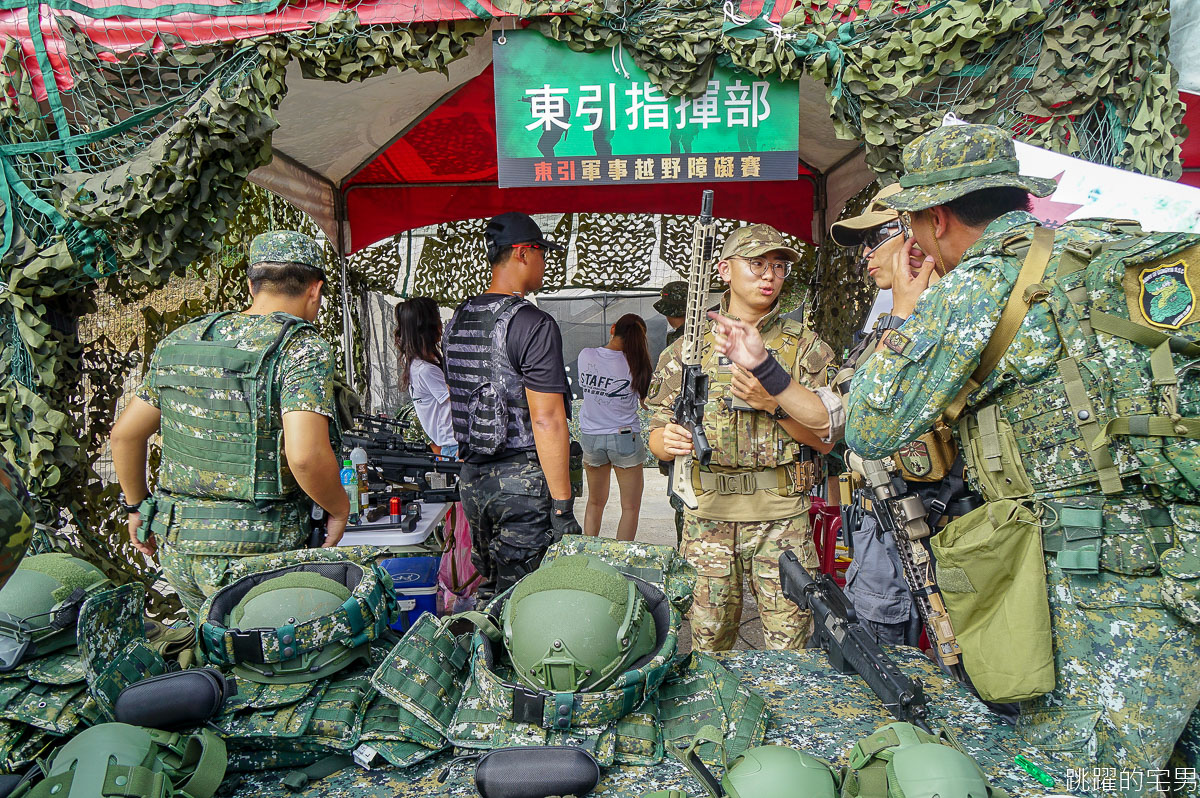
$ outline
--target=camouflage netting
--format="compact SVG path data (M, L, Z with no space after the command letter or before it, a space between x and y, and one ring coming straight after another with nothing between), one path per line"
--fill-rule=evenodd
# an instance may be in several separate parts
M404 25L359 25L352 2L308 29L249 38L219 15L274 15L279 2L213 7L212 44L183 42L171 14L203 12L203 4L167 5L141 11L142 21L161 13L163 27L147 46L122 47L121 23L109 7L72 3L70 12L31 2L6 4L4 12L61 38L73 85L58 85L40 32L27 42L37 57L25 57L16 38L0 42L0 281L0 420L3 454L19 466L46 506L46 518L67 522L68 530L43 544L79 550L125 579L135 556L122 540L103 452L115 410L136 382L146 355L167 329L202 311L242 304L245 244L255 232L272 227L312 225L283 203L244 190L247 174L270 159L274 111L288 91L286 67L295 62L306 77L348 83L395 69L443 70L488 28L486 19ZM686 0L502 2L498 6L579 50L618 45L672 95L696 92L719 62L759 74L822 79L840 137L865 141L869 163L881 173L896 169L900 147L947 112L1006 126L1031 143L1157 176L1178 177L1182 110L1167 56L1168 2L981 0L934 3L926 7L889 2L802 0L775 23L738 17L735 4ZM640 284L643 266L628 258L630 247L686 248L687 219L661 221L657 242L642 219L580 214L563 221L588 259L580 280L616 288ZM821 334L841 349L873 298L846 253L808 247L786 301L798 305L815 284L812 318ZM408 290L449 301L481 286L477 221L447 226L421 257L440 269L417 269ZM388 247L351 259L347 292L395 291ZM565 262L551 261L550 284L566 282ZM328 315L321 320L331 339L338 339L342 320ZM629 239L617 242L601 233L628 224ZM93 41L88 30L105 30L107 46ZM43 81L48 95L39 103L34 87Z

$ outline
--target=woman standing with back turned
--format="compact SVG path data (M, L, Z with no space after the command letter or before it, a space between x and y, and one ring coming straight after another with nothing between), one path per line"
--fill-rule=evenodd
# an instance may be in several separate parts
M434 451L444 456L456 457L458 446L453 434L448 391L442 368L441 341L442 326L438 305L430 297L417 297L401 303L395 309L395 333L400 375L400 388L410 392L420 425L434 445Z
M617 540L631 541L635 538L643 488L644 442L641 434L638 410L648 391L652 372L644 321L635 314L625 314L610 329L611 340L603 347L582 349L578 359L579 386L584 396L580 416L581 441L588 486L588 494L583 528L586 535L596 536L599 532L610 486L610 472L615 468L622 508L617 534Z

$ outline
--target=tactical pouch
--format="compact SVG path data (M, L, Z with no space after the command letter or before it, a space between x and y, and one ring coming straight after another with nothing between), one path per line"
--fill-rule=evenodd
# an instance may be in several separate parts
M1176 504L1170 510L1176 527L1175 546L1167 551L1160 557L1161 577L1161 597L1164 605L1191 624L1200 626L1200 506Z
M959 425L964 457L970 475L988 501L1029 497L1033 492L1033 487L1022 463L1020 452L1013 429L996 405L986 405L973 416L964 416Z
M199 727L220 713L227 696L236 693L235 683L213 668L198 668L163 674L137 682L122 690L115 701L114 714L117 721L137 726L173 731Z
M1035 514L1014 500L991 501L951 523L930 541L937 563L937 581L963 653L963 664L980 696L992 702L1010 702L1031 698L1053 690L1055 682L1049 606L1040 528Z
M916 482L939 482L947 476L957 457L957 448L954 443L950 429L944 422L938 420L932 430L900 448L893 457L903 474L904 479Z
M495 384L486 381L471 392L468 404L468 445L472 454L490 455L501 451L506 444L509 413L507 403Z
M583 796L591 792L599 783L601 772L598 762L589 752L573 746L520 746L493 750L479 757L475 773L476 788L483 798L544 798L548 796L566 795Z

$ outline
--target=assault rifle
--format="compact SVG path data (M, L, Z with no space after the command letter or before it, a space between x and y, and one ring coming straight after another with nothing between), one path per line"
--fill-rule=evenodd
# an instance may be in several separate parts
M359 446L367 452L368 471L372 479L372 491L376 478L405 502L420 501L434 503L459 501L458 479L463 463L452 458L436 455L420 446L404 439L403 434L406 425L401 422L378 418L356 417L356 428L342 435L343 448L347 452Z
M966 682L966 674L961 662L961 650L935 578L934 561L928 546L928 538L933 533L927 521L927 511L920 496L910 490L901 477L899 469L891 458L879 460L865 460L848 451L846 465L862 475L872 494L872 511L882 529L894 539L905 578L930 642L935 647L942 663L957 680Z
M716 225L712 215L713 190L704 190L702 196L702 211L693 228L692 252L688 276L688 297L681 346L682 373L680 391L673 408L673 422L687 428L692 434L693 452L675 457L669 469L668 491L680 499L687 508L696 509L698 505L692 481L693 459L705 467L711 461L712 450L703 429L703 411L708 399L708 376L702 371L701 352L704 330L708 322L706 315L716 237Z
M896 720L908 722L932 734L922 684L904 675L859 621L847 597L828 574L821 574L814 581L791 550L781 555L779 560L782 589L786 598L813 613L816 644L826 652L833 667L842 673L858 672Z

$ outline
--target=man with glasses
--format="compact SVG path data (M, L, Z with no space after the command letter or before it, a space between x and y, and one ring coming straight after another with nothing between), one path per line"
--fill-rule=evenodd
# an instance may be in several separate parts
M698 572L691 617L693 647L703 651L729 650L736 641L741 611L743 570L747 570L763 624L765 646L778 649L803 647L811 632L811 616L781 595L777 560L784 551L795 550L800 561L815 574L818 561L808 522L809 493L821 473L819 457L833 447L828 425L817 431L792 418L750 373L734 366L714 349L712 333L707 331L701 349L702 367L710 379L709 401L705 408L704 427L714 453L710 467L695 469L691 476L698 500L698 509L686 511L681 551ZM721 303L719 314L753 324L776 357L798 382L815 387L827 385L827 369L835 357L831 348L800 323L781 318L778 302L784 282L800 256L773 227L760 224L737 229L725 242L716 270L729 287ZM660 363L647 402L654 410L649 443L656 456L667 461L692 450L691 436L685 428L672 422L673 405L681 385L681 341L675 342Z
M535 221L525 213L509 212L491 219L485 230L486 253L493 272L487 292L462 303L443 333L443 365L450 397L452 424L464 465L460 480L462 500L472 532L472 561L482 580L479 591L482 600L504 591L538 566L547 548L564 534L582 532L574 517L569 465L568 401L570 396L563 359L561 333L553 318L523 298L543 286L546 250L563 250L562 245L547 240Z
M144 381L113 427L111 441L113 464L123 492L119 500L127 513L131 544L148 557L158 556L166 578L193 616L218 587L234 557L301 549L309 536L309 498L327 512L326 547L340 540L349 516L349 502L339 480L340 462L331 444L331 423L337 418L332 350L313 325L320 309L325 278L321 247L310 237L293 231L274 231L257 236L250 245L248 279L252 303L246 311L206 315L169 333L154 351ZM155 493L151 495L146 481L147 441L161 431L162 453Z

